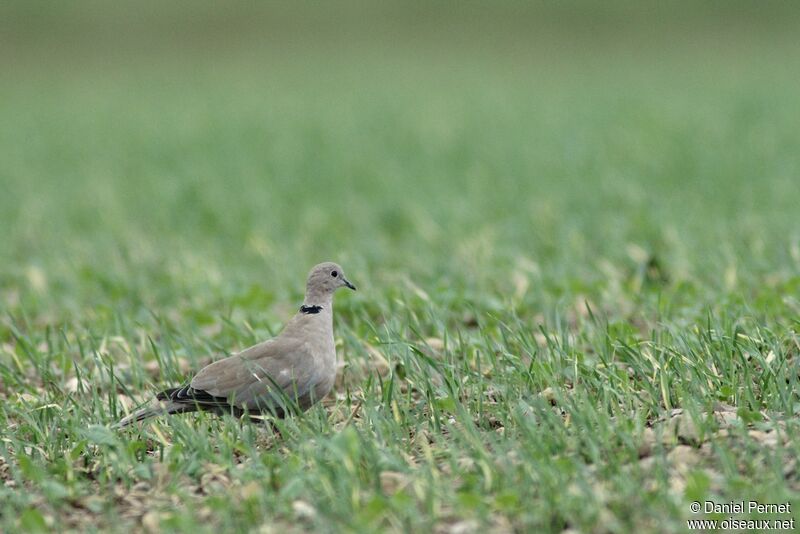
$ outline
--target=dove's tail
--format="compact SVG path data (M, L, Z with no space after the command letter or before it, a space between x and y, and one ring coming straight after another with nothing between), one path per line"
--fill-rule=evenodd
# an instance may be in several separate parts
M115 424L114 428L122 428L137 422L153 417L191 412L198 410L196 405L174 402L171 398L172 394L180 388L173 389L164 391L158 394L156 398L147 406L125 417Z

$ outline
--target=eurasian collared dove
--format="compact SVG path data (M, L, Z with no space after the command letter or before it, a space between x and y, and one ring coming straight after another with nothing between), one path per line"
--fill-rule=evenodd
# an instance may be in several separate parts
M339 287L357 288L345 278L342 268L333 262L316 265L308 275L305 299L299 311L288 323L278 336L206 366L197 373L188 385L160 392L150 405L122 419L116 426L123 427L150 417L204 410L220 414L229 413L235 416L266 414L281 418L293 408L305 410L329 393L334 383L336 372L336 356L334 344L332 306L333 294Z

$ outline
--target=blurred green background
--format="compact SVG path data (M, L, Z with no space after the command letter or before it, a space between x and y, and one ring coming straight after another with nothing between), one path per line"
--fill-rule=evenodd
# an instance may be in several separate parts
M600 291L609 278L608 266L635 266L641 251L677 280L723 288L726 269L730 286L756 288L767 273L786 278L800 263L797 248L800 44L796 38L800 11L792 2L508 2L299 3L205 2L4 2L0 19L0 168L1 280L5 303L48 298L81 307L115 289L122 304L158 306L159 279L184 290L261 282L271 291L297 290L307 266L326 258L342 261L356 279L403 272L423 282L508 293L514 270L533 271L550 293ZM31 275L38 278L40 296L28 292Z

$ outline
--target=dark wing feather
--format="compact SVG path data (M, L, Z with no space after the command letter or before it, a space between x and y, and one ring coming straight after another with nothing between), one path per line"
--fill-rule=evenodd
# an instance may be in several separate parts
M226 397L214 396L205 391L191 387L192 385L188 384L179 388L174 388L161 392L157 395L157 399L164 401L168 400L180 405L190 406L197 410L210 411L218 414L229 413L236 417L241 417L247 412L241 408L231 404ZM284 412L278 407L273 415L280 418L284 418Z

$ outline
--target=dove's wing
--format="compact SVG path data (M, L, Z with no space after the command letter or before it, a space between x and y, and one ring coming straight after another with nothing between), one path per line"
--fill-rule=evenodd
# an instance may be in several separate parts
M308 396L315 383L313 360L302 340L290 338L276 338L254 346L239 353L206 366L194 377L189 385L174 392L169 396L173 401L196 405L200 408L225 411L230 410L271 411L281 415L290 407Z

